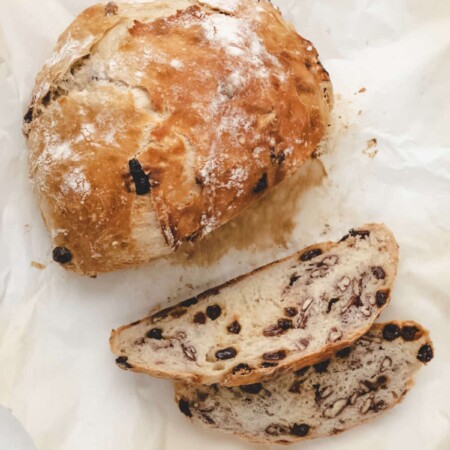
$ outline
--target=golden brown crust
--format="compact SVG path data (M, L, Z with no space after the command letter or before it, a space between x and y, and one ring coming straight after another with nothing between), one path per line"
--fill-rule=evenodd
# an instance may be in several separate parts
M219 382L221 385L230 387L251 384L263 381L286 372L297 370L303 367L312 365L328 358L338 351L349 346L362 335L369 331L374 323L369 323L347 338L336 343L329 343L326 349L319 353L314 354L296 361L278 361L278 367L258 368L247 374L233 374L232 370L220 380L207 375L202 376L184 371L172 372L168 375L167 371L159 371L155 368L148 368L132 366L127 368L133 372L144 373L152 376L208 385ZM211 293L218 292L272 266L315 249L321 249L324 254L340 244L333 242L327 242L309 246L292 255L259 268L253 271L231 280L217 287L208 290L196 296L199 302L208 297ZM386 277L393 284L397 274L399 248L394 237L386 228L385 232L391 235L386 250L392 257L392 263L389 267L385 267ZM121 332L134 326L138 323L151 322L152 315L160 311L159 307L147 317L137 322L112 330L110 341L111 351L118 356L122 354L117 344ZM368 224L355 230L373 231L380 228L380 224ZM377 309L377 318L390 302L390 290L385 304ZM168 309L176 308L177 304Z
M73 258L66 268L84 273L93 274L141 263L174 249L183 241L199 238L232 219L255 200L292 173L309 158L324 135L332 102L331 83L311 43L299 36L268 1L237 1L226 10L191 0L133 5L119 4L97 5L83 12L61 36L52 58L37 78L31 109L32 120L23 127L29 138L31 174L46 224L53 234L55 246L70 248ZM137 157L151 183L151 194L136 198L127 163ZM78 176L64 188L62 177L71 170ZM70 145L71 154L61 158L61 145ZM123 124L116 132L114 143L107 131ZM136 237L136 221L141 226ZM151 228L152 238L144 235Z

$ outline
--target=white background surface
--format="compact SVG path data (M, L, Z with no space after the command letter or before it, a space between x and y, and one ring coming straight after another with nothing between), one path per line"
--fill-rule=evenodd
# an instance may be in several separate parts
M297 216L297 225L287 249L274 245L259 252L231 250L212 267L182 265L171 259L145 267L88 280L65 272L51 262L50 243L36 207L27 178L26 147L20 126L36 73L50 54L58 35L82 9L90 4L90 0L0 0L0 403L9 408L29 432L38 450L157 450L250 449L256 447L191 424L177 411L170 382L124 372L116 368L107 344L111 328L138 318L159 302L180 299L298 249L311 242L341 237L347 229L371 221L383 221L394 230L401 247L401 262L391 304L381 319L414 319L430 329L436 348L436 359L419 373L417 384L402 404L374 423L333 438L297 445L304 450L395 450L450 450L450 27L450 2L446 0L282 0L276 1L301 34L314 42L334 83L337 101L332 151L322 158L329 175L322 184L304 194ZM18 441L16 428L6 411L0 413L0 449L26 450L28 443ZM378 139L374 159L364 153L368 139ZM33 260L47 265L45 271L30 267ZM364 86L367 92L355 94Z

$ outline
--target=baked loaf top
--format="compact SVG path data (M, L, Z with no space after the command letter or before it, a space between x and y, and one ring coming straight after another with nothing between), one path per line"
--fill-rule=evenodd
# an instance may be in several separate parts
M433 358L433 348L427 332L420 325L410 322L375 324L369 332L350 347L339 352L335 356L312 367L306 367L294 373L290 373L264 383L232 388L213 386L188 385L181 383L176 384L176 400L182 413L210 427L235 434L252 441L264 444L289 444L297 441L334 435L376 418L400 402L413 384L414 376L421 366Z
M61 36L53 55L38 76L30 107L25 117L24 132L28 135L30 171L43 217L56 247L54 258L68 269L91 275L141 263L170 252L183 241L199 238L225 223L299 167L312 153L322 138L328 123L332 94L329 78L318 59L318 54L310 42L300 37L268 0L199 1L195 0L162 0L149 3L110 4L93 6L82 13Z
M367 331L388 302L398 263L398 246L391 232L383 225L373 224L354 230L339 243L324 243L309 247L288 258L268 265L217 288L185 301L174 307L159 311L145 319L114 331L111 337L111 349L118 356L117 363L121 368L163 377L207 384L217 383L232 386L258 382L284 370L294 370L307 364L312 364L350 344Z

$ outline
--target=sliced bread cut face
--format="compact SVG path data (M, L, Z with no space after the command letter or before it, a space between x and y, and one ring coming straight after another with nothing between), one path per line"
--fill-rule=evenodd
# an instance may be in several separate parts
M354 230L338 243L322 243L307 248L283 260L273 263L170 308L158 312L140 321L113 331L110 342L112 350L117 356L117 364L123 369L147 373L154 376L207 384L220 383L228 387L259 382L285 370L294 370L305 365L313 364L340 349L348 346L367 331L388 302L398 263L398 247L393 235L384 225L371 224Z
M421 366L433 358L433 348L427 332L420 325L410 322L392 322L387 324L377 324L352 346L339 352L330 359L311 367L307 367L266 382L231 388L226 387L191 385L177 382L175 398L182 413L210 427L238 435L251 441L264 444L288 444L302 440L329 436L337 434L376 418L400 402L413 384L414 376Z

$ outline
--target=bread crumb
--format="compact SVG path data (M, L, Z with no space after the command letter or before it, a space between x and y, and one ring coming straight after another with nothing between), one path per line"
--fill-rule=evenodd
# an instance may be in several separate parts
M366 88L364 87L363 87L357 92L360 93L365 93L366 92Z
M364 150L363 151L364 154L368 156L373 160L378 153L380 151L376 148L375 148L377 145L377 139L373 138L367 141L367 148Z
M43 264L35 261L32 261L31 264L32 267L39 270L43 270L46 269L46 265Z

